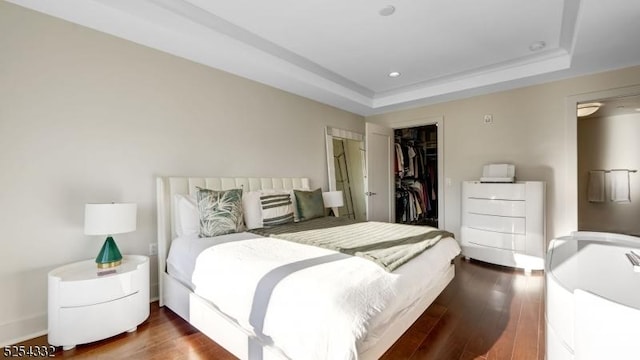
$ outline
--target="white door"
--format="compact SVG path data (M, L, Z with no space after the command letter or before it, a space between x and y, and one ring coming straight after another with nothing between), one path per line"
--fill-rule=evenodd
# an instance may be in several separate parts
M367 218L371 221L394 222L395 218L395 204L393 200L393 166L394 144L394 133L393 129L380 125L370 123L366 123L366 166L367 170L366 187L366 194Z

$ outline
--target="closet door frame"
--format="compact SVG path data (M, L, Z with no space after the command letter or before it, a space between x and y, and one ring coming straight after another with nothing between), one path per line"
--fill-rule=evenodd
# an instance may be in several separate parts
M438 195L438 229L446 229L445 222L445 198L444 155L444 116L434 116L398 122L388 123L384 125L391 127L394 130L432 125L437 125L437 149ZM393 186L392 192L393 196L392 198L395 198L395 186Z

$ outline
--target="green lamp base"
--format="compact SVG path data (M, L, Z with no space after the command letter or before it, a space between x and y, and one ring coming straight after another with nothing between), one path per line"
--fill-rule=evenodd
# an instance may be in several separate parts
M95 260L98 268L104 269L105 268L109 268L117 266L121 264L122 256L114 240L111 236L108 236L105 241L98 255Z

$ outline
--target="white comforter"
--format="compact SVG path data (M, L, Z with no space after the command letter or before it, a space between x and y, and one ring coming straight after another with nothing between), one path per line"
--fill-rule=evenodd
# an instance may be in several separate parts
M399 275L389 273L371 261L338 253L333 251L271 238L257 238L224 243L208 248L199 255L192 278L195 293L215 304L220 310L269 343L274 344L288 357L294 359L356 359L358 351L355 345L367 335L367 325L375 315L382 311L396 294Z

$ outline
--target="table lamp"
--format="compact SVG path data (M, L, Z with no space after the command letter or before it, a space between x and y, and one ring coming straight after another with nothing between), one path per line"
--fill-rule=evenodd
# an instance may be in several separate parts
M323 201L325 208L331 208L330 215L332 214L337 217L339 216L337 208L342 207L344 204L343 195L343 191L331 191L322 193Z
M104 204L85 204L85 215L84 234L89 235L108 235L96 259L96 263L98 268L102 269L114 267L121 264L122 256L112 236L116 234L131 232L136 230L136 214L137 206L133 203L108 203Z

